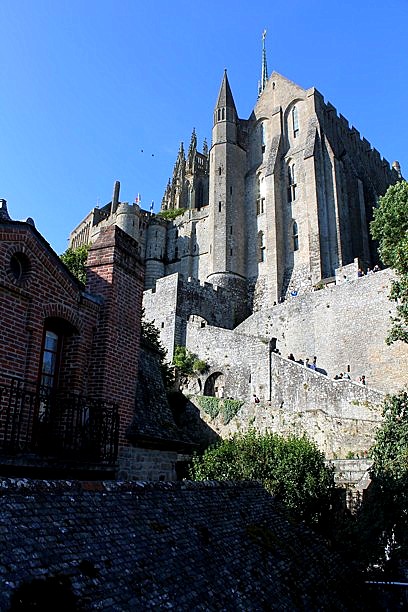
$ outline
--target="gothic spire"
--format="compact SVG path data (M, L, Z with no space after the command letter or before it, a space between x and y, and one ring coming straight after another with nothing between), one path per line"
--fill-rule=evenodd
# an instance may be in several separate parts
M266 48L265 44L266 34L266 30L264 30L262 34L262 62L261 79L258 85L258 97L261 95L265 88L268 80L268 71L267 67Z
M216 109L221 108L227 108L227 107L231 108L236 112L235 103L233 97L228 80L227 74L227 70L225 68L224 74L219 93L216 105Z

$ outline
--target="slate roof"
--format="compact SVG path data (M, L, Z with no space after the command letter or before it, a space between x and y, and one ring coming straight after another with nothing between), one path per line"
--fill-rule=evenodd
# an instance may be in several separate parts
M133 421L127 432L127 436L132 443L182 451L190 450L196 446L191 440L187 433L181 430L176 424L168 402L161 375L160 366L157 353L147 342L143 340L139 358L139 368L136 392L135 411Z
M36 578L37 597L41 586L46 589L47 610L121 610L234 611L359 610L350 594L351 583L350 570L329 554L323 543L312 532L288 522L271 496L258 483L120 482L39 481L3 479L0 483L0 610L9 610L10 603L21 599L24 585ZM70 598L77 602L69 607Z

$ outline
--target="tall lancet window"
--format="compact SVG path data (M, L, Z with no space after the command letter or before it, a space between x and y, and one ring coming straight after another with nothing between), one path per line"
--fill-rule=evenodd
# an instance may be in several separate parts
M262 153L265 153L266 146L265 143L265 135L264 126L261 122L260 127L261 146L261 149Z
M297 251L299 248L298 230L298 226L296 221L293 221L292 230L293 247L293 251Z
M295 168L295 164L288 164L287 171L288 169L288 190L287 188L288 203L290 203L296 199L296 186Z
M265 260L265 253L264 234L262 230L258 232L258 245L257 243L258 249L258 262L264 262Z
M298 135L299 131L299 126L298 111L296 106L295 105L292 109L292 119L293 135L295 139Z

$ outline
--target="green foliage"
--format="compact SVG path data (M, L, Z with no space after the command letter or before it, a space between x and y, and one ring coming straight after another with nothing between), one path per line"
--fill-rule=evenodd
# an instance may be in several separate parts
M398 560L408 558L408 394L405 390L398 395L387 397L384 403L384 422L377 432L371 455L374 461L371 471L371 484L355 516L349 516L342 526L343 530L338 529L334 536L340 548L353 560L359 562L363 570L383 572L383 578L388 576L396 580L398 576Z
M244 402L240 400L228 399L223 399L211 396L198 396L196 399L201 409L213 419L217 417L219 414L222 416L223 424L227 425L238 412Z
M152 345L159 355L161 372L164 384L166 389L169 390L174 386L174 375L173 370L166 359L167 351L160 341L160 333L152 321L147 321L145 318L145 310L142 308L141 331L143 339Z
M166 220L173 220L186 212L186 209L182 208L178 208L180 209L171 209L160 211L157 215L157 216Z
M379 199L379 206L374 211L374 218L370 227L373 238L379 241L379 251L381 259L385 265L390 266L397 272L398 278L394 281L389 298L397 303L397 315L392 320L392 326L387 339L388 344L398 340L408 343L408 182L401 181L394 185L389 187L385 195Z
M70 247L62 254L61 253L60 258L70 271L78 280L84 284L86 283L86 269L85 265L87 260L90 245L83 245L74 249Z
M408 394L405 390L398 395L387 397L384 404L384 423L377 433L372 452L372 456L374 461L371 474L372 482L371 508L369 514L370 538L380 555L374 562L385 564L386 558L395 560L399 558L408 559Z
M223 416L224 425L228 424L231 420L238 412L240 408L244 402L239 400L229 399L224 399L222 402L221 412Z
M194 457L191 468L191 477L195 480L259 480L278 500L283 501L294 517L315 524L319 523L327 518L334 488L333 470L325 465L323 455L314 444L305 437L300 438L293 436L285 438L273 433L261 434L253 430L243 434L235 434L231 439L225 440L208 450L200 457Z
M219 398L210 396L198 396L196 399L201 409L213 419L217 417L220 411L220 402Z
M180 373L187 376L196 374L204 372L207 368L207 365L205 361L198 359L198 356L195 354L190 352L186 347L182 346L176 346L173 357L173 365L176 366L179 372Z

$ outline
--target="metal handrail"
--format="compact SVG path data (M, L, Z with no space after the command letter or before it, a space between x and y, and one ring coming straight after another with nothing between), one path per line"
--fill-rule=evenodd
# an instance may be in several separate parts
M0 383L0 448L10 453L33 452L43 456L59 457L110 464L116 463L118 449L119 419L118 406L114 403L85 396L62 390L55 393L43 387L35 388L34 383L28 383L20 379Z

